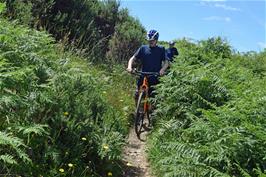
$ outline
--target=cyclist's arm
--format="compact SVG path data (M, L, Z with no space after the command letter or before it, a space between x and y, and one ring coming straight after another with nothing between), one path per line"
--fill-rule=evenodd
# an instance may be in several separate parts
M169 64L169 62L167 58L164 62L162 67L160 71L160 75L164 75L167 68L168 68Z
M133 63L136 59L135 55L134 55L129 59L128 64L127 71L130 72L132 72L132 65Z

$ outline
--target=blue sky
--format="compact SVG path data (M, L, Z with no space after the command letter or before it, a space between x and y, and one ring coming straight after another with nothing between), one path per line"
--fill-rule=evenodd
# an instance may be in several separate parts
M160 40L168 41L185 37L191 38L196 40L207 39L208 37L219 36L226 38L233 48L241 52L252 51L250 50L259 51L266 47L266 5L265 0L251 0L247 1L243 0L231 1L233 0L196 0L192 1L172 0L120 0L121 6L123 8L128 8L131 15L139 19L142 24L147 30L152 29L158 30L160 34Z

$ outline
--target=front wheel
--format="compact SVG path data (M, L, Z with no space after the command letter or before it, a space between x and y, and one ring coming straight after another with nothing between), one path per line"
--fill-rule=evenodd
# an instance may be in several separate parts
M140 137L140 134L142 130L143 126L144 116L145 116L144 107L145 93L143 92L142 91L139 95L139 96L136 108L135 119L135 131L138 137Z

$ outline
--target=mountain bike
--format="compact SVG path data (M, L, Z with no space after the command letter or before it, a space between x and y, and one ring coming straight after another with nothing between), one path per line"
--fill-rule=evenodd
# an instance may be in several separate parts
M161 75L157 72L143 72L135 70L133 70L132 74L142 77L144 77L142 84L139 88L138 93L139 96L138 97L136 107L134 124L135 128L135 131L139 139L142 131L144 131L144 120L146 117L148 121L148 125L149 127L151 123L150 116L150 111L149 96L149 89L148 78L151 76L159 77L157 76Z

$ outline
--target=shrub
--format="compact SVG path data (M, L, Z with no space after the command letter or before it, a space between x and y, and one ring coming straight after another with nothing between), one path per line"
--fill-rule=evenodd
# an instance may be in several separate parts
M5 20L1 18L0 25L0 69L1 73L0 92L0 165L0 172L7 175L46 176L103 176L112 169L113 175L118 175L119 171L119 167L116 162L120 159L121 152L125 134L127 131L125 115L123 111L117 109L109 104L107 99L101 93L106 83L102 82L101 77L95 77L92 72L86 72L91 69L82 69L82 66L72 67L71 60L75 61L77 57L70 53L63 53L59 45L55 44L55 40L46 33L35 31Z
M155 113L157 122L156 129L151 136L149 154L153 167L160 176L261 176L265 175L266 165L265 156L266 152L265 143L266 138L265 129L265 84L265 65L263 53L248 55L234 54L229 51L228 44L222 44L218 37L218 41L211 39L190 44L189 42L183 40L177 42L181 47L184 42L184 46L180 48L181 52L172 66L169 74L161 79L161 83L157 89L158 94L154 101L157 105L157 109ZM261 65L257 65L258 61Z

